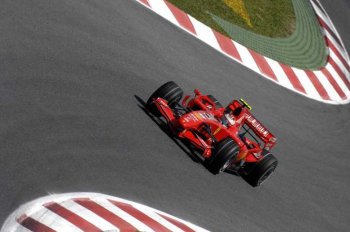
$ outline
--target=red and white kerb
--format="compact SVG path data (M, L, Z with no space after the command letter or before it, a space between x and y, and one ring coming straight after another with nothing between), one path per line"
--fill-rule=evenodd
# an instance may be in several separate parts
M208 231L193 224L147 206L111 196L95 193L71 193L65 194L52 195L35 200L22 206L8 217L0 232L99 232L159 232L157 231L168 232L174 231L181 232L193 232L195 231L204 232Z
M268 79L282 86L312 99L326 103L333 104L346 104L350 102L350 59L337 31L326 12L318 0L310 0L319 21L329 52L328 60L325 66L318 70L303 70L280 63L257 53L252 50L245 47L231 39L220 34L192 17L165 0L136 0L145 6L209 45L224 54L256 72Z

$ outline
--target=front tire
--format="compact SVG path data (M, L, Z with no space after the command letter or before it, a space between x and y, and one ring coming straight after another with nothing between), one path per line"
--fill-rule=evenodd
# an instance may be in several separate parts
M217 143L214 148L212 156L207 160L207 164L208 168L213 174L217 174L224 171L230 166L231 162L237 155L239 151L239 146L230 138L225 138Z
M154 115L158 117L161 115L153 101L155 100L153 99L161 98L167 101L169 106L171 107L178 103L181 99L183 95L183 90L173 81L169 81L160 87L151 95L147 101L147 107L150 112Z
M250 168L248 164L245 168L247 170L244 170L242 175L243 179L251 185L251 186L256 187L260 186L266 179L272 175L276 168L278 164L278 160L273 155L269 153L269 154L265 155L264 158L257 163L252 165Z

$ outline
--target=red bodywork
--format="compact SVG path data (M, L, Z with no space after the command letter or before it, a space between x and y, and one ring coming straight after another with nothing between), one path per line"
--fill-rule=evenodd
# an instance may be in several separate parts
M161 98L154 99L154 102L162 115L167 121L173 133L180 138L189 140L197 149L201 150L204 158L211 158L214 143L228 137L232 138L240 148L239 154L237 155L234 163L239 163L240 161L249 162L256 162L263 158L262 150L269 151L275 144L276 140L275 136L265 127L251 114L250 110L237 100L232 101L226 108L218 108L215 103L207 95L203 95L198 89L194 89L195 97L185 96L182 102L182 106L189 111L181 115L177 115L172 108L168 105L167 101ZM225 123L226 115L230 115L231 123ZM247 129L249 130L249 137L248 135ZM252 136L258 139L252 139Z

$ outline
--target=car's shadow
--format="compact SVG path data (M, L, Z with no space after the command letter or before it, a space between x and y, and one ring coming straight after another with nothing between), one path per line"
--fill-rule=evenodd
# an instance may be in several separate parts
M201 163L208 171L210 171L204 161L204 158L201 158L201 156L193 147L190 143L183 140L181 140L174 136L169 130L167 125L165 121L160 118L155 116L148 111L146 103L143 99L136 95L134 95L135 98L138 102L138 106L153 122L157 124L160 129L173 141L179 146L182 151L190 157L193 161L197 163ZM226 170L225 172L230 174L237 175L236 172L234 172L230 170Z

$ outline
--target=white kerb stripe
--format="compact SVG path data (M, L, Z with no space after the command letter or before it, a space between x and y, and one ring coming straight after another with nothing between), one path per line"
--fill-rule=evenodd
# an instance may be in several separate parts
M323 19L323 20L328 26L329 27L340 42L342 44L338 44L338 43L330 33L325 28L321 31L325 31L323 33L330 39L340 52L344 57L346 60L350 60L349 55L345 49L344 50L345 46L342 41L340 36L333 23L329 18L327 15L325 15L322 11L318 10L320 9L316 6L314 7L318 16Z
M265 56L266 60L275 74L275 75L278 80L279 84L287 88L295 90L294 89L294 88L286 74L279 63L278 62L271 59Z
M345 50L341 47L339 45L333 38L326 29L325 31L324 29L324 34L334 45L336 49L341 54L342 58L346 60L346 62L350 63L349 62L349 60L347 51ZM329 52L333 52L333 51L329 46Z
M325 76L321 71L313 71L313 72L318 78L318 79L323 86L326 91L328 94L331 100L339 101L342 100L340 96L339 95Z
M261 74L261 72L254 59L248 49L240 44L234 41L233 42L242 60L242 63L249 68L258 73Z
M299 69L295 68L292 68L297 77L299 78L300 82L304 88L308 96L318 99L321 99L321 97L320 95L313 84L309 78L306 74L304 70Z
M315 9L316 15L322 19L329 27L333 32L333 25L331 24L329 19L327 15L324 14L322 10L320 10L320 8L315 4L311 1L314 9Z
M329 29L333 31L334 34L335 32L335 35L339 37L339 36L332 23L328 16L323 13L318 7L318 6L313 3L312 3L315 10L317 16L320 17L329 28ZM322 25L319 26L322 27ZM325 27L324 30L326 30Z
M6 231L9 232L32 232L32 231L26 228L21 225L19 226L21 227L19 227L14 230Z
M332 21L327 14L325 14L320 10L318 6L313 3L312 4L315 10L317 15L321 18L323 19L323 20L329 27L339 39L341 42L342 43L341 38L340 40L340 36L334 25ZM341 44L344 48L345 47L344 44ZM320 5L322 4L320 3L319 3Z
M311 0L310 1L311 3L316 12L316 14L322 14L322 16L324 16L325 18L325 16L322 10L323 10L325 9L320 9L317 4L316 4ZM321 5L320 2L319 4Z
M192 23L194 27L197 34L197 37L204 42L208 44L218 50L221 51L221 49L216 38L212 29L200 22L191 16L189 15L190 20Z
M81 230L73 224L68 221L64 218L56 214L50 210L43 206L39 206L37 211L36 212L31 214L27 214L27 216L32 218L37 221L56 231L73 232L82 232L82 230Z
M203 230L203 229L195 225L181 219L175 217L171 215L167 214L163 212L155 211L159 216L163 217L167 217L179 222L185 225L195 231L199 232L201 231L208 232L207 230Z
M151 7L155 12L171 22L176 25L179 26L179 24L175 17L172 13L171 11L163 0L148 0Z
M343 63L334 52L330 49L330 54L329 54L333 59L338 66L347 77L349 77L349 73L345 67Z
M328 63L325 68L327 69L339 86L346 95L349 95L349 90L344 82L338 74L334 69L332 65Z
M65 201L60 203L59 204L77 215L94 225L103 231L111 230L115 230L119 231L120 230L109 222L99 216L91 211L80 205L72 200L68 200L70 201Z
M99 198L98 198L94 200L98 204L111 212L130 224L136 228L137 230L142 231L152 232L153 230L149 227L137 219L133 217L113 204L109 201L105 199ZM93 200L95 198L89 198Z
M134 207L148 216L156 221L170 230L170 231L175 232L183 232L183 230L182 230L168 221L166 220L162 217L157 214L153 211L150 210L146 207L144 207L140 205L134 205Z
M330 33L326 30L323 31L325 32L323 32L326 37L334 44L336 48L343 56L343 59L344 57L347 61L348 59L347 52L342 48ZM330 47L329 49L331 50Z

